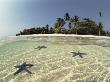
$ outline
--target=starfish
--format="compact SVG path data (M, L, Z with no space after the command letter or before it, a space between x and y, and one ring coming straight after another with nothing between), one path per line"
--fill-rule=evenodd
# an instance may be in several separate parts
M74 54L72 57L79 56L82 58L84 57L81 55L88 55L85 53L80 53L79 51L77 52L70 52Z
M30 74L32 74L32 72L31 72L26 68L29 68L33 66L33 64L26 64L26 62L24 62L24 63L20 65L14 66L14 67L19 69L13 74L16 75L22 71L24 70Z
M48 48L45 46L39 46L36 48L34 49L38 49L41 50L43 48Z

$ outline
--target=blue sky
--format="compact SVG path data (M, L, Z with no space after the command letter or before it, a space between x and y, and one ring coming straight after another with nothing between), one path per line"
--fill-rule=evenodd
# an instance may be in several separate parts
M83 17L89 17L98 22L100 20L98 14L99 11L101 11L103 15L102 22L104 23L105 29L110 31L110 25L109 21L110 13L109 9L110 7L110 0L0 0L0 36L5 36L14 35L25 28L29 28L37 26L46 26L44 25L49 24L51 27L55 22L57 17L63 17L64 13L68 12L71 16L77 15L82 18Z

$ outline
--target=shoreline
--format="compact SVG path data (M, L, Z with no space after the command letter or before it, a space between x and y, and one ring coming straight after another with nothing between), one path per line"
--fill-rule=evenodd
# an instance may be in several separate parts
M91 35L82 35L70 34L33 34L31 35L26 35L14 36L7 36L10 37L31 37L44 36L65 36L78 37L84 37L87 38L85 37L90 38L106 38L110 39L110 37L105 36L101 36Z

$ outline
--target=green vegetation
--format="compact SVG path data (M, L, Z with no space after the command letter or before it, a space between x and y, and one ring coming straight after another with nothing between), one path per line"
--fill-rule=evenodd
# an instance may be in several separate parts
M54 25L52 26L54 27L49 27L48 23L47 25L43 27L39 27L27 29L22 30L24 31L19 31L21 32L15 35L17 36L22 35L37 34L51 34L55 33L66 34L74 34L89 35L97 35L101 36L99 35L103 36L101 35L106 36L110 36L110 33L109 32L104 30L104 26L103 26L102 22L99 22L98 24L93 20L89 18L85 18L81 19L77 16L72 17L68 14L70 13L65 13L64 18L57 18L57 19ZM65 27L65 24L68 24L68 27ZM101 18L101 13L99 13L99 14Z

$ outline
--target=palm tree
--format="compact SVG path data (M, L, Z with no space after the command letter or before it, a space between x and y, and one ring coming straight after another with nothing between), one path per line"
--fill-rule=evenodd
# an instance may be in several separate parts
M110 35L109 34L109 31L106 31L106 36Z
M74 17L72 17L71 19L70 17L69 28L73 29L72 28L74 24Z
M49 25L48 24L44 27L49 28Z
M71 30L72 26L71 19L70 21L71 18L69 14L70 13L65 13L64 18L65 21L67 26L68 26L69 30Z
M89 18L82 18L84 19L80 22L79 27L81 27L84 31L85 29L85 34L97 34L97 28L98 26L95 21L94 21Z
M102 16L102 12L99 12L99 15L100 21L98 25L98 27L99 37L101 35L101 31L103 31L103 26L101 21L102 19L101 20Z
M102 29L103 31L103 26L101 22L99 22L98 29L99 37L101 34Z
M46 32L47 35L49 32L49 26L48 24L45 26Z
M74 16L73 20L74 22L75 33L77 34L78 25L79 19L79 17L78 16Z
M65 23L64 19L61 18L57 18L56 22L54 28L55 26L55 33L61 33L61 30Z
M69 21L70 20L70 16L69 13L65 13L64 18L65 21Z
M72 25L70 21L68 25L69 29L73 28L72 27Z
M54 33L54 30L51 26L49 32L50 34Z

